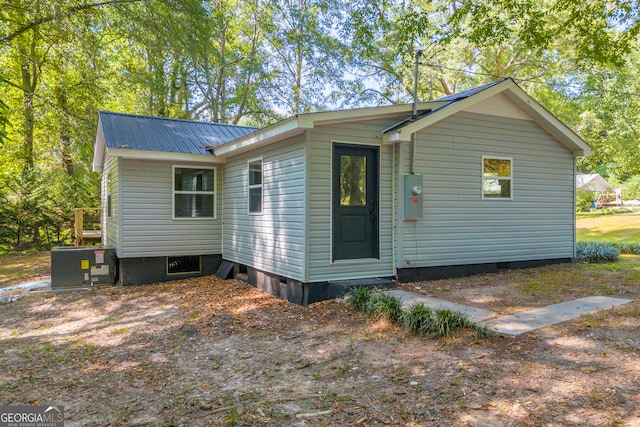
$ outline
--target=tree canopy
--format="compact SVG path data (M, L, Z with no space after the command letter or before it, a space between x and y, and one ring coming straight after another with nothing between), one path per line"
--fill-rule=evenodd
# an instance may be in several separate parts
M623 181L640 174L640 84L636 76L640 71L640 5L637 0L533 0L511 1L483 0L358 0L349 3L336 0L64 0L0 0L0 251L64 242L74 207L99 205L98 176L89 170L99 110L262 126L293 114L329 109L408 102L413 98L412 65L417 48L423 51L417 96L429 100L504 77L511 77L594 147L594 155L581 161L580 168Z

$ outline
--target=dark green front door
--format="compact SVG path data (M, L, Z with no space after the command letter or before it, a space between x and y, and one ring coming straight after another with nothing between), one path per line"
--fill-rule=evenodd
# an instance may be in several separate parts
M379 245L378 218L379 212L378 169L379 147L352 145L335 144L333 154L332 201L333 223L333 260L368 258L379 258Z

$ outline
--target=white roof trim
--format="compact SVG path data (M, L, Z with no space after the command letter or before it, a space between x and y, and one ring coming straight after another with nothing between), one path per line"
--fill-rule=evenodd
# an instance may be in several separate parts
M363 119L373 120L395 114L400 115L410 113L412 109L412 104L400 104L396 105L384 106L347 110L301 114L290 118L227 143L212 148L214 155L222 157L239 154L300 133L307 129L312 129L317 125L332 124ZM452 102L450 100L445 102L424 102L418 104L418 110L435 109Z
M591 154L591 149L587 143L541 105L527 94L510 78L502 82L459 101L454 102L435 111L431 114L408 125L383 134L383 143L406 142L411 141L411 135L450 116L485 100L499 93L504 92L506 96L533 117L537 123L571 150L575 156L585 156Z
M298 116L285 120L224 144L217 146L211 148L215 156L224 158L228 155L233 154L237 154L269 144L275 140L301 133L306 128L312 128L313 124L306 121L301 121Z
M96 139L94 146L94 156L92 166L93 172L102 172L103 170L104 160L106 148L106 144L104 135L100 119L99 119L98 123Z
M218 159L210 154L197 154L189 153L171 152L146 150L124 149L119 148L115 149L111 148L106 150L106 157L118 157L132 159L153 160L176 161L182 161L201 162L217 164L224 163L224 159Z
M505 94L517 105L529 113L539 125L552 135L559 139L568 148L573 152L574 156L587 156L592 154L592 149L583 139L539 103L528 95L514 83L511 83L520 91L510 91Z

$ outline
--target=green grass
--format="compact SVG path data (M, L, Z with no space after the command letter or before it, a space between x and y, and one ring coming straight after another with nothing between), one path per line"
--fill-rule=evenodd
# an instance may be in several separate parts
M633 271L635 270L640 271L640 256L627 254L628 255L621 255L619 261L613 262L594 264L584 265L582 266L584 270L588 270L595 271L599 270L604 271Z
M510 281L512 287L502 296L507 300L518 300L519 296L535 299L530 301L521 303L525 305L533 302L541 306L586 296L599 295L615 296L621 291L636 293L640 282L640 255L620 255L620 259L616 261L596 263L564 264L544 267L535 269L518 271Z
M579 215L577 218L577 241L588 241L618 243L640 243L640 215Z

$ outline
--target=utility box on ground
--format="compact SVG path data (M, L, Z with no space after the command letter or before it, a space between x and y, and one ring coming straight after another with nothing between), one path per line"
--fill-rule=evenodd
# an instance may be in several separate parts
M114 284L116 279L115 267L116 263L115 249L107 246L82 247L71 246L67 247L54 247L51 252L51 290L70 289L80 289L91 288L98 285L107 285Z

